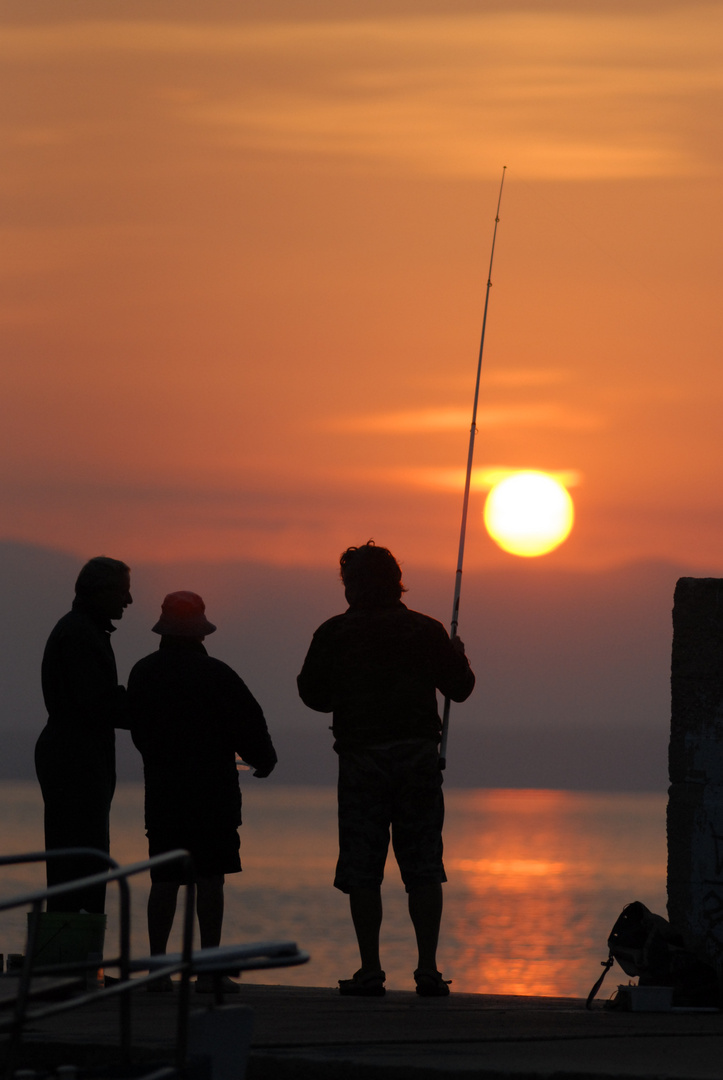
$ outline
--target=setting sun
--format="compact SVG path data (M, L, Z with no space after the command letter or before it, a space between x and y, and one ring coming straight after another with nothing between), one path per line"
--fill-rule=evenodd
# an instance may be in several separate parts
M503 550L522 557L532 557L546 554L564 542L572 528L574 517L573 502L566 488L551 475L537 471L524 471L505 478L494 485L487 498L484 511L485 525L490 535Z

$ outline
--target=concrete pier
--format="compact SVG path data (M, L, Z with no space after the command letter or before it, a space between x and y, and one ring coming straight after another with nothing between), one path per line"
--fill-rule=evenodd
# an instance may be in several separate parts
M667 822L668 838L668 911L670 922L683 933L688 947L720 964L723 957L723 579L682 578L678 581L674 597L671 679L672 711L669 761L670 787Z
M453 993L447 999L421 999L412 991L389 991L384 998L342 998L335 989L259 985L243 982L240 996L227 1000L253 1008L254 1026L246 1080L454 1080L458 1078L534 1080L555 1077L582 1080L652 1080L661 1076L674 1080L720 1080L723 1051L723 1014L716 1012L629 1013L604 1010L599 1002L589 1013L579 999L512 997ZM101 1064L113 1060L118 1044L117 1000L108 999L94 1007L43 1021L27 1034L23 1056L24 1065ZM134 1047L138 1058L168 1060L172 1057L177 995L137 993L133 1000ZM620 980L619 974L603 992L607 998ZM201 1007L204 1000L199 994L192 1007Z

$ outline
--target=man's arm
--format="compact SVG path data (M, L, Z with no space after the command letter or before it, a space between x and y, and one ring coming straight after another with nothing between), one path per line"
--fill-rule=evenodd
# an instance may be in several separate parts
M65 632L60 634L48 647L43 663L43 681L48 711L69 718L76 728L97 729L99 725L122 728L128 728L130 724L125 688L118 685L114 659L109 645L107 652L102 641L97 641L89 635Z
M231 668L227 668L228 675L229 711L234 729L234 749L245 761L254 768L254 777L265 778L272 772L278 760L268 729L263 710L244 682Z
M301 699L306 706L316 711L327 713L333 711L333 703L330 678L332 659L330 651L318 631L313 638L300 673L297 678L297 687Z
M152 718L149 712L148 705L149 694L147 688L147 682L144 678L145 661L138 661L131 670L128 679L127 695L131 737L136 749L143 755L149 746L149 730L152 726Z
M442 624L437 624L442 632L438 637L435 649L437 657L436 667L437 669L436 684L441 693L455 702L462 702L470 696L475 685L475 677L465 653L463 642L457 637L450 639Z

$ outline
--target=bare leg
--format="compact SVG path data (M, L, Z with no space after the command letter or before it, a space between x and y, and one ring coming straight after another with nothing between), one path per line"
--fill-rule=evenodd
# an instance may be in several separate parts
M418 949L418 970L431 973L436 971L436 954L443 907L443 892L441 884L432 884L409 890L408 899L409 913L414 926Z
M216 947L220 944L224 911L224 875L218 875L213 877L199 878L197 882L197 893L196 908L200 931L201 948Z
M149 941L151 954L165 954L175 915L179 885L172 882L152 882L148 901L147 912Z
M201 948L213 948L220 945L224 910L224 875L197 879L197 894L196 909L199 923ZM214 993L219 1003L223 1000L223 995L227 993L239 993L239 985L227 976L201 973L197 976L196 990L203 993Z
M373 889L360 888L351 890L349 894L351 915L357 939L361 961L361 969L363 973L381 971L379 948L379 941L382 918L381 888Z

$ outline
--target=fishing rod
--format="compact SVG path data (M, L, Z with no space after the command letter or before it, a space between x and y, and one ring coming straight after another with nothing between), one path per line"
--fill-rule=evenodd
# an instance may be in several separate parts
M507 166L503 166L502 177L500 185L493 234L480 341L467 463L458 554L450 634L453 639L457 634L466 530L475 438L477 427L476 423L482 362L487 321L490 292L492 285L492 270L502 194ZM446 757L451 699L445 696L439 757L441 770L446 767Z

